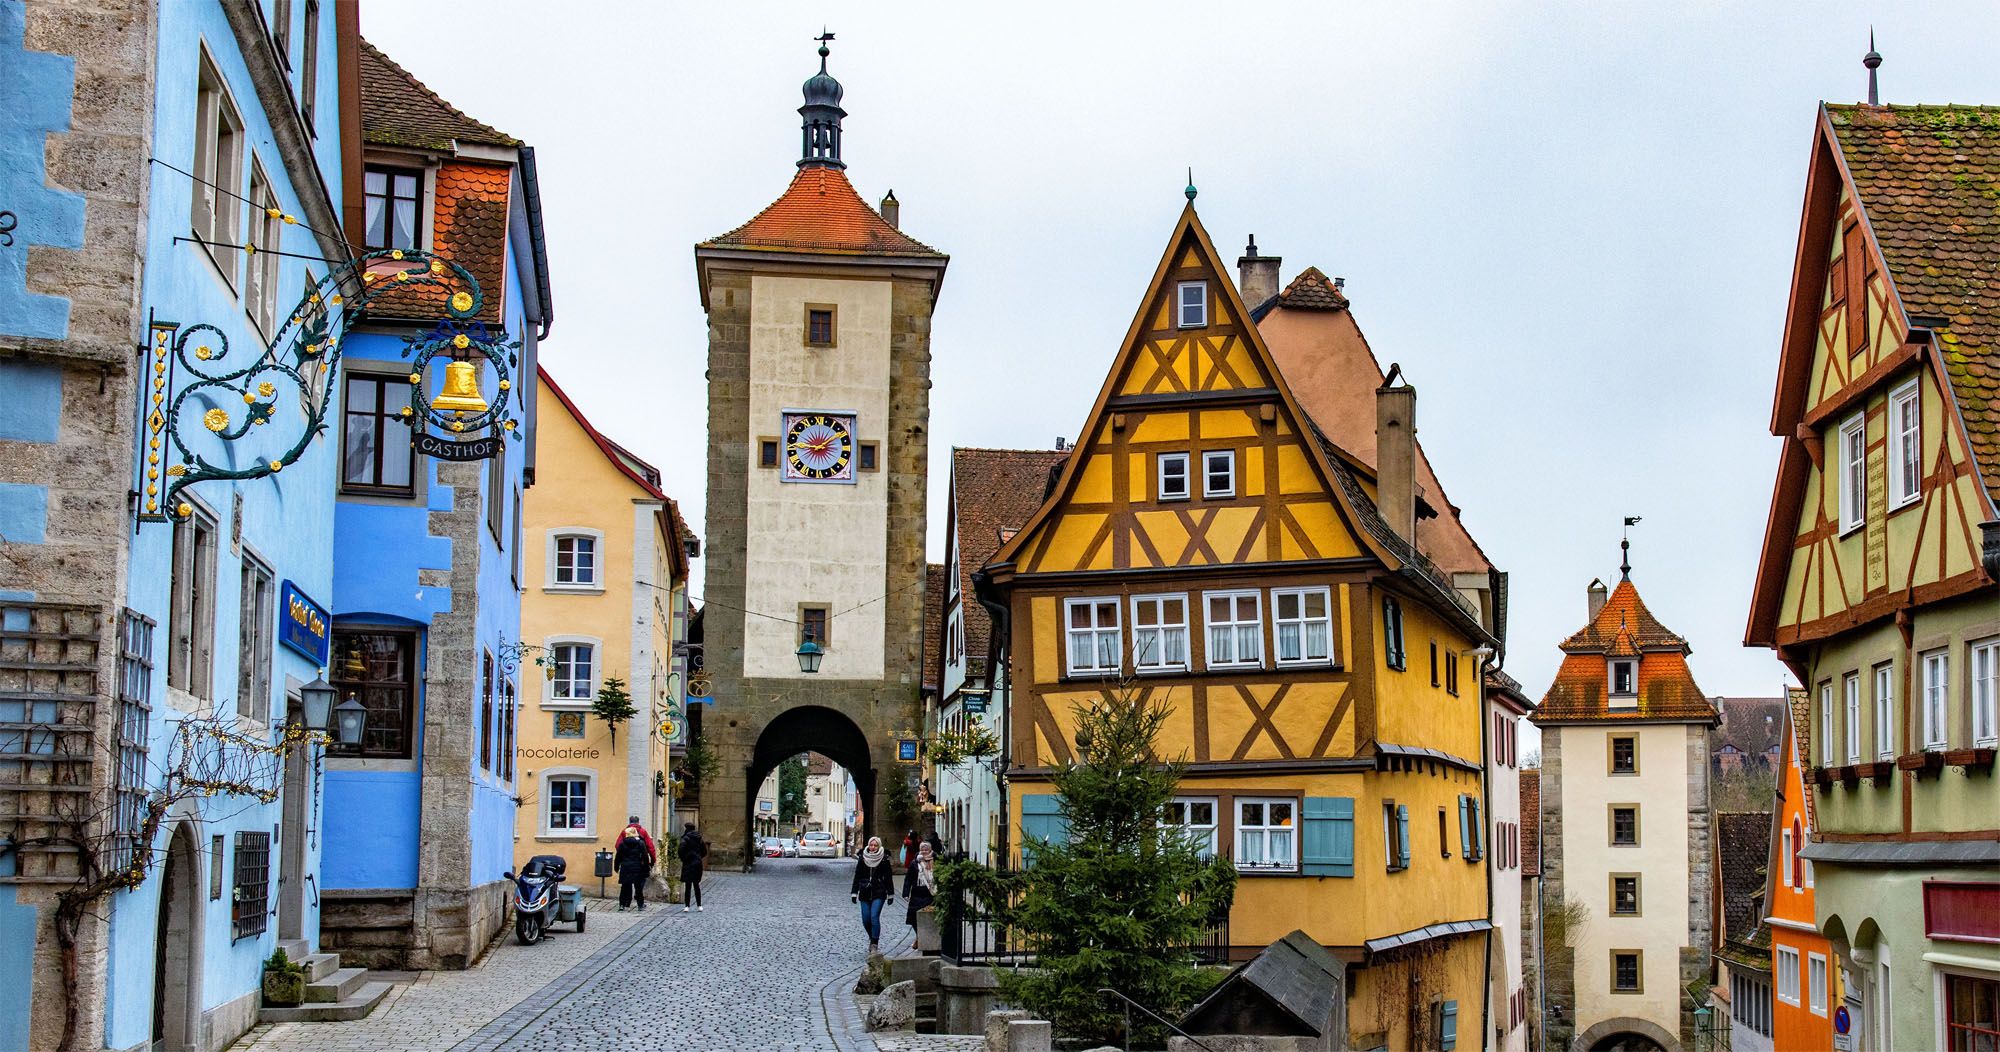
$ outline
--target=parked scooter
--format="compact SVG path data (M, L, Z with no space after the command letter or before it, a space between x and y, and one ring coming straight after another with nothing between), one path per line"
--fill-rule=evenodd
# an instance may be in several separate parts
M515 883L515 925L517 937L522 945L533 945L541 939L552 923L574 923L579 934L585 930L587 915L581 903L579 888L561 883L566 871L566 862L561 856L539 855L531 858L517 875L510 870L503 875Z

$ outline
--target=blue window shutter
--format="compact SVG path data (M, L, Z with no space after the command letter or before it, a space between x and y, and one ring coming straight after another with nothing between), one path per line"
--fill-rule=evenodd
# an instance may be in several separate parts
M1409 811L1407 805L1397 805L1397 818L1399 837L1399 865L1407 869L1410 863Z
M1353 811L1354 801L1350 798L1326 797L1308 797L1304 799L1302 839L1302 872L1308 875L1351 877L1353 873L1354 838Z
M1458 1008L1455 1000L1443 1002L1440 1015L1440 1048L1448 1052L1455 1049L1457 1037L1456 1029Z
M1055 845L1066 844L1068 836L1067 823L1061 813L1059 794L1025 794L1022 799L1023 866L1032 866L1033 852L1038 841Z
M1469 798L1462 794L1457 797L1459 822L1461 837L1461 851L1462 857L1469 861L1474 857L1472 843L1473 835L1470 828Z

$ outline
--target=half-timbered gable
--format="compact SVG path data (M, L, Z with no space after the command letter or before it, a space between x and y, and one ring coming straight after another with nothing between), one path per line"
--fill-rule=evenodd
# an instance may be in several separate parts
M1988 429L2000 436L2000 353L1986 337L1988 305L1958 271L1977 268L1937 247L1951 235L1959 209L1940 207L1932 183L1952 180L1949 158L1925 159L1995 116L1989 111L1826 106L1823 110L1809 183L1771 428L1785 443L1752 613L1749 641L1786 645L1827 636L1885 617L1905 606L1948 598L1991 583L1980 571L1981 523L1994 517L1974 444ZM1931 205L1909 205L1912 192Z

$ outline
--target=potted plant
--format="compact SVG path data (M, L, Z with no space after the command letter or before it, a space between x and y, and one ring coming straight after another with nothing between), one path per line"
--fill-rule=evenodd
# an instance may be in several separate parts
M271 1006L286 1007L299 1005L304 1001L307 976L304 966L290 960L285 950L280 947L265 963L262 986L264 1004Z

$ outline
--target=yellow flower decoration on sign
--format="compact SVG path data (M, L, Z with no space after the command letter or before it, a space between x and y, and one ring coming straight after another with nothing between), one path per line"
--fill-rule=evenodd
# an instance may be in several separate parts
M273 383L266 381L259 384L258 393L264 397L270 397L274 395L275 391L275 387Z
M229 417L226 411L218 407L207 410L203 418L205 426L213 432L220 432L229 426Z
M213 353L210 347L206 345L200 345L195 352L198 359L205 360L211 358Z
M186 466L177 464L169 466L166 470L166 474L170 477L177 477L186 474Z
M432 260L429 267L432 274L442 274L444 270L444 264L438 260Z
M451 302L453 309L462 313L471 310L473 303L473 298L469 292L461 291L453 295Z
M391 251L391 258L395 260L400 260L404 258L404 253L399 249Z
M469 346L469 337L462 333L454 336L452 341L454 348L463 349Z

